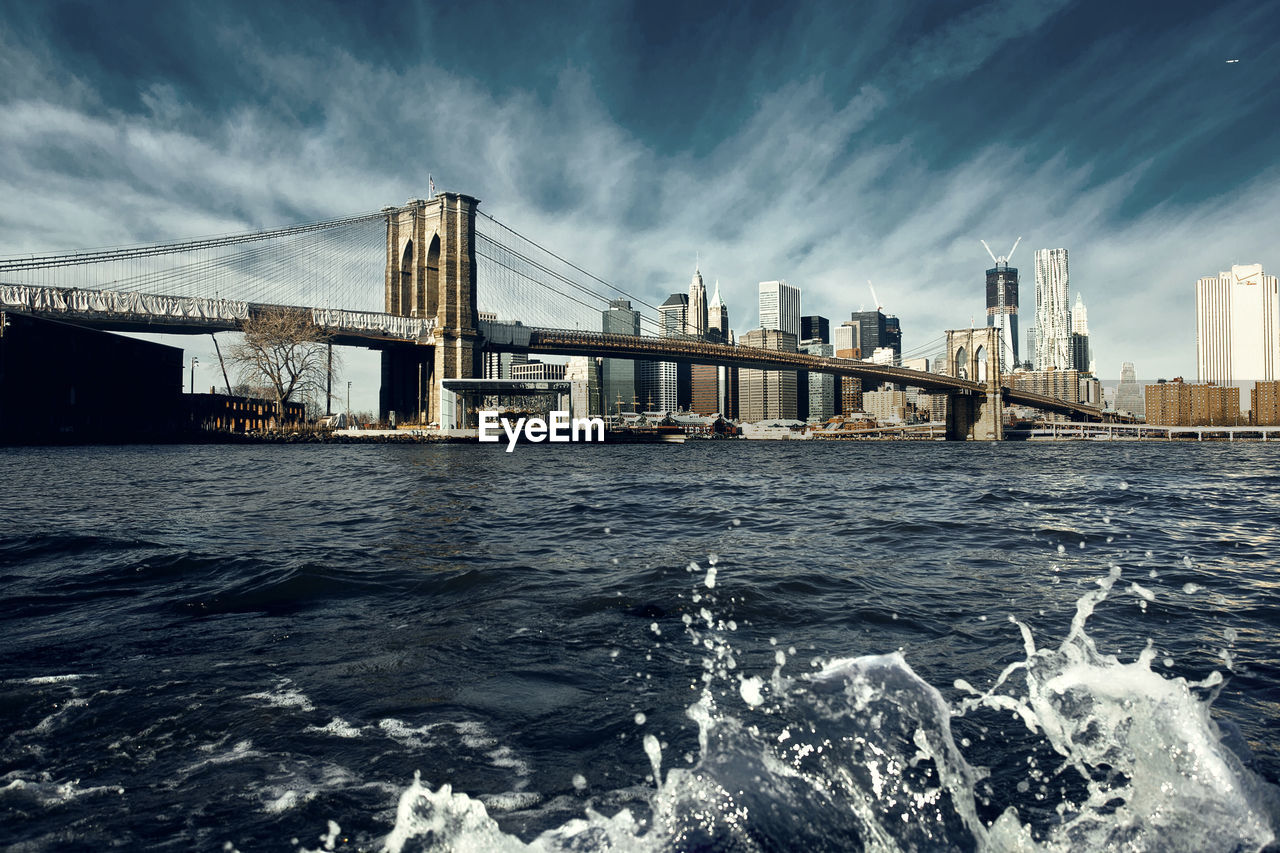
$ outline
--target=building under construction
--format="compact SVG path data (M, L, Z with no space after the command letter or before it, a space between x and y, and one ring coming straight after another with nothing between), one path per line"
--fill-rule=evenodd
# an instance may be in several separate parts
M996 257L985 241L981 241L995 265L986 271L986 326L1000 329L1002 371L1007 373L1020 364L1018 349L1018 314L1019 288L1018 269L1009 266L1009 261L1021 240L1019 236L1008 255Z

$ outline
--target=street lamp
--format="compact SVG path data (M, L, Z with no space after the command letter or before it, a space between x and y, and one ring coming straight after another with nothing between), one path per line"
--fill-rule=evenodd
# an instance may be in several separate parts
M347 421L349 427L350 421L350 403L351 381L347 381L347 390L346 413Z
M189 393L194 394L194 369L200 364L197 356L191 356L190 379L190 385L191 389Z

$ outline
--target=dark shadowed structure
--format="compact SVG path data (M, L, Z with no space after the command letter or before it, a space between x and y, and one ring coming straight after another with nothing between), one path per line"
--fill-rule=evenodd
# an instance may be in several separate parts
M177 433L184 416L182 403L183 351L177 348L18 313L0 312L0 442L9 444L141 441L169 438Z

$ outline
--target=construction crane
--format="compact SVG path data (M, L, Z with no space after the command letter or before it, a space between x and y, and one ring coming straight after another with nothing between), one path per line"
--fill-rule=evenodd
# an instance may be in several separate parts
M1023 237L1019 236L1007 256L997 257L992 251L984 239L980 241L991 257L993 261L998 267L1002 264L1006 266L1014 253L1022 238Z
M873 305L875 306L875 310L880 311L882 308L881 304L880 304L873 286L872 282L868 279L868 283L873 299Z

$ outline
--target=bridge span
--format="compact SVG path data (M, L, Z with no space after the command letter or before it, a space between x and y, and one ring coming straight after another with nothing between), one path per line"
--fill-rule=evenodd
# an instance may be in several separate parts
M596 356L718 365L767 370L800 370L859 378L873 384L890 383L937 393L983 395L991 391L990 383L958 378L947 374L926 372L863 361L715 343L676 337L661 338L526 327L519 324L482 322L478 325L484 347L499 351L512 350L564 355ZM1104 420L1107 414L1095 407L1017 389L1007 383L1000 383L1003 402L1099 421Z
M742 368L769 370L801 370L862 378L875 383L895 383L943 393L957 391L986 392L984 384L943 375L867 362L735 345L722 344L677 337L651 337L527 327L515 324L487 323L481 321L479 330L486 348L500 351L511 350L556 354L732 366Z
M931 373L869 362L717 343L668 334L657 322L656 309L478 211L479 199L459 193L446 192L373 213L278 229L159 244L0 260L0 307L113 331L190 334L232 331L268 309L302 312L335 343L381 350L380 411L422 411L427 420L438 420L445 381L480 377L485 351L513 351L711 365L762 370L799 370L858 378L869 384L892 384L948 395L948 438L990 440L1002 438L1003 406L1011 402L1086 420L1104 420L1104 413L1093 407L1018 390L1000 372L997 341L990 329L948 330L946 369ZM622 335L554 327L571 321L589 329L621 295L656 313L652 318L636 312L646 334ZM529 325L481 320L495 315L523 318Z

